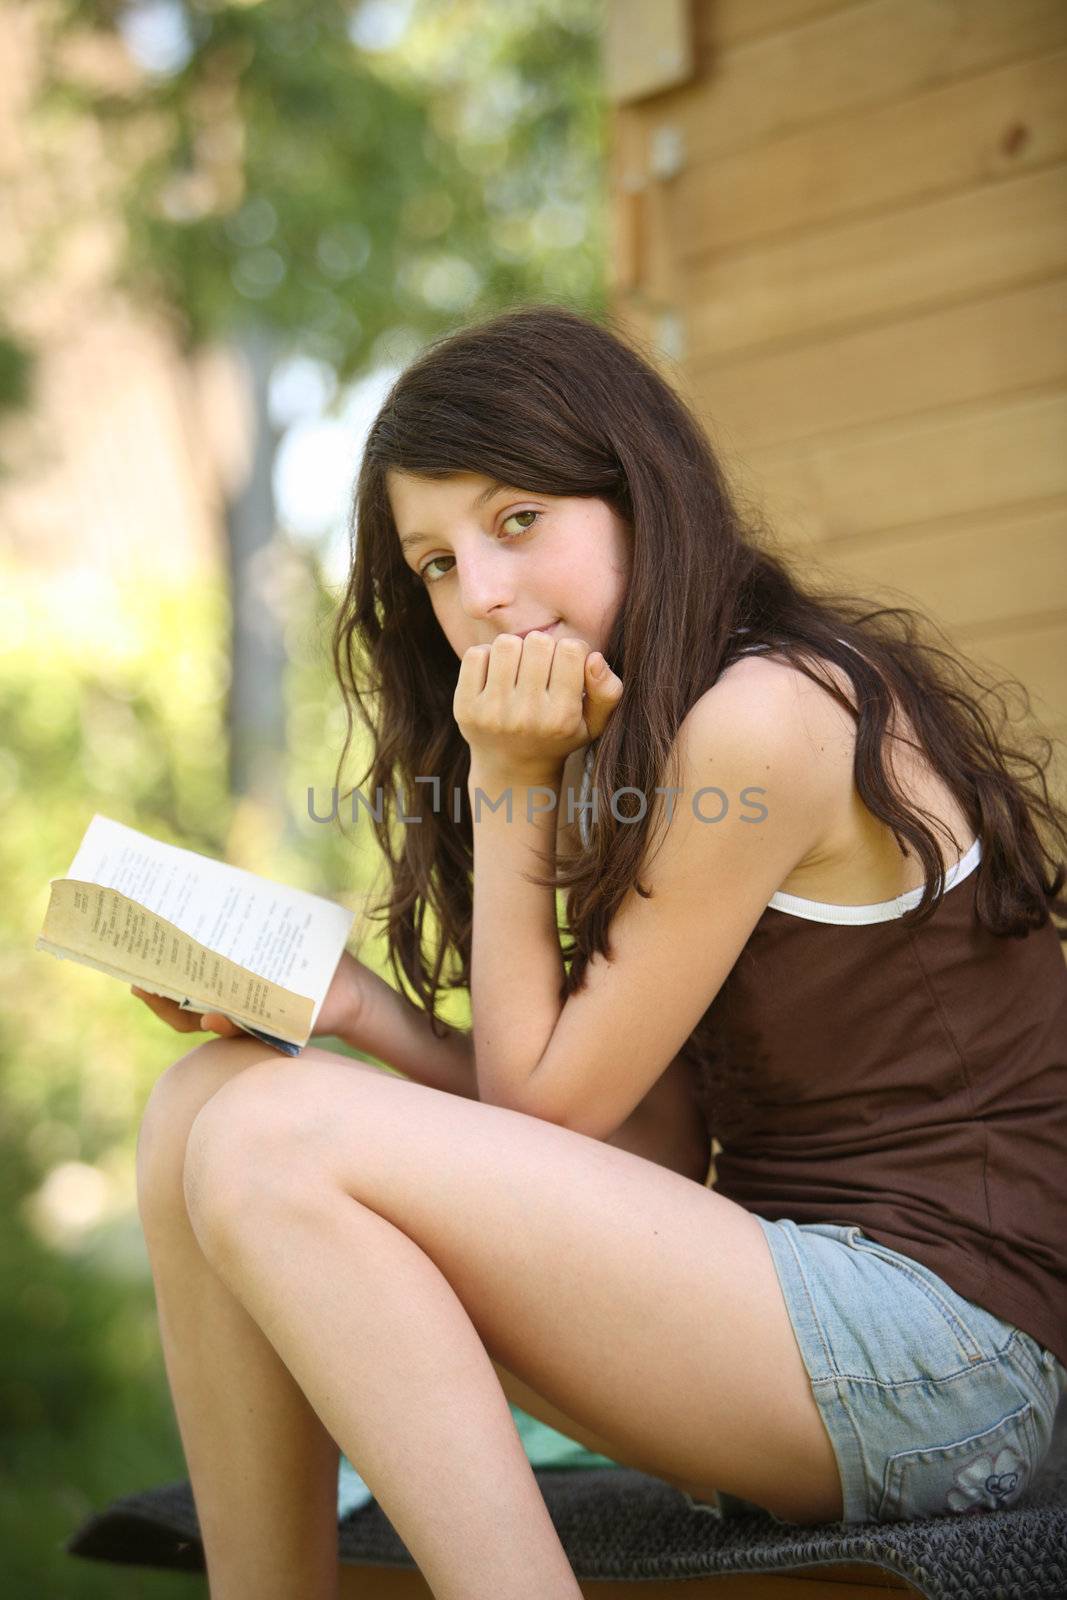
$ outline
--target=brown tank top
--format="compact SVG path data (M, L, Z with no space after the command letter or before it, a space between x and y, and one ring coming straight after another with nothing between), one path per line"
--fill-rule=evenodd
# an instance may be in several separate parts
M961 1295L1025 1331L1067 1364L1067 969L1052 921L1021 939L991 935L974 915L981 846L978 839L946 875L944 896L927 924L905 930L900 918L921 899L921 888L873 905L833 905L778 892L772 898L690 1043L700 1066L699 1094L709 1132L722 1147L716 1158L715 1190L766 1219L858 1224L867 1235L929 1267Z

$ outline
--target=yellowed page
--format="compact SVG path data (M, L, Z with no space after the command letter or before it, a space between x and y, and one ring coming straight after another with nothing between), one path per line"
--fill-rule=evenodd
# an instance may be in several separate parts
M307 1037L314 1036L316 1021L352 928L355 912L334 901L165 842L99 814L93 816L66 875L67 879L112 890L158 918L202 948L278 990L312 998L313 1010ZM159 978L142 986L177 1000L183 1009L204 1011L183 990L178 995ZM294 1054L301 1048L268 1029L255 1027L234 1017L261 1038ZM37 948L61 955L47 940L38 940ZM107 972L112 966L86 961Z
M295 1044L305 1044L309 1038L315 1004L312 998L295 993L254 974L187 935L170 922L109 887L68 878L52 881L49 905L37 945L59 956L65 955L159 993L190 1000L197 1011L216 1010Z

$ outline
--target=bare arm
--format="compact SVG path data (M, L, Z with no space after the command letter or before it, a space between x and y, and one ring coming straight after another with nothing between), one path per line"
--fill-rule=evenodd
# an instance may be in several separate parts
M428 1015L371 970L346 955L344 973L349 981L350 1000L346 1018L336 1029L338 1037L419 1083L478 1100L472 1033L450 1027L442 1040L430 1031ZM695 1097L691 1066L679 1056L672 1062L625 1121L604 1142L648 1159L703 1184L710 1162L709 1140Z
M346 953L339 973L346 985L347 1004L342 1006L342 1019L333 1031L346 1042L421 1084L473 1099L479 1099L474 1066L473 1045L470 1033L441 1024L447 1030L441 1039L431 1030L429 1014L373 971Z
M682 1055L675 1058L622 1125L605 1142L655 1162L701 1184L705 1183L711 1163L711 1141L696 1097L694 1080L695 1068Z
M375 973L347 953L337 976L344 987L340 1008L342 1020L336 1027L337 1036L415 1081L471 1099L478 1099L472 1033L449 1027L443 1040L431 1033L427 1014ZM669 1065L627 1119L604 1141L703 1183L708 1172L710 1152L706 1128L694 1095L693 1068L680 1056Z

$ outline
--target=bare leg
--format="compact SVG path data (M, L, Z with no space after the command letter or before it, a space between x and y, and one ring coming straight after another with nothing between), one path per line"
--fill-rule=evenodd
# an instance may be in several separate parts
M164 1360L203 1538L212 1600L334 1600L338 1593L336 1504L339 1450L269 1341L205 1259L191 1228L182 1189L182 1171L189 1125L208 1098L232 1075L265 1054L258 1040L215 1040L178 1061L157 1083L141 1126L137 1155L139 1208L153 1276Z
M249 1157L246 1132L231 1115L225 1089L201 1116L189 1140L185 1179L190 1216L207 1253L284 1357L287 1366L365 1477L438 1600L581 1600L581 1594L520 1439L489 1354L460 1299L434 1261L401 1229L347 1193L327 1166L278 1129L278 1143ZM415 1092L445 1098L439 1091L418 1087ZM256 1171L273 1174L265 1183Z
M164 1361L198 1512L213 1600L301 1596L335 1598L339 1578L336 1551L336 1492L338 1449L271 1343L206 1259L190 1224L181 1181L189 1130L200 1109L225 1082L263 1057L263 1048L255 1039L211 1040L177 1061L156 1086L143 1119L138 1145L138 1203L154 1279ZM691 1163L677 1154L692 1141L666 1105L652 1117L653 1100L668 1094L667 1076L612 1141L683 1172ZM378 1074L378 1069L351 1060L351 1071ZM707 1162L699 1160L691 1175L700 1180Z

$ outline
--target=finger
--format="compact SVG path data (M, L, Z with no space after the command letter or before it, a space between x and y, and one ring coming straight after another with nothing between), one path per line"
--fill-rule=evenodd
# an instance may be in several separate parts
M462 719L465 710L485 686L491 647L483 645L469 647L462 656L453 703L454 715Z
M581 691L581 664L587 647L577 640L556 641L547 633L536 630L522 638L522 656L519 667L516 687L536 697L545 693L554 694L561 693L579 702Z
M157 1014L161 1014L165 1007L173 1005L173 1002L166 1002L160 997L145 991L135 988L131 991L150 1009Z
M617 695L623 687L621 679L613 672L600 652L593 652L586 662L586 676L587 686L597 697L609 699Z
M587 696L582 709L590 739L598 738L620 702L623 692L622 680L604 663L599 674L595 670L595 660L592 668L587 664L586 672Z
M519 684L521 677L524 688L535 682L535 674L531 674L531 665L537 650L527 653L526 647L529 641L516 635L504 634L493 641L488 657L485 685L486 692L495 690L509 692ZM547 682L547 667L544 672L544 678Z
M550 690L571 698L575 703L579 703L585 686L585 665L588 654L588 644L575 638L557 641L551 663Z

